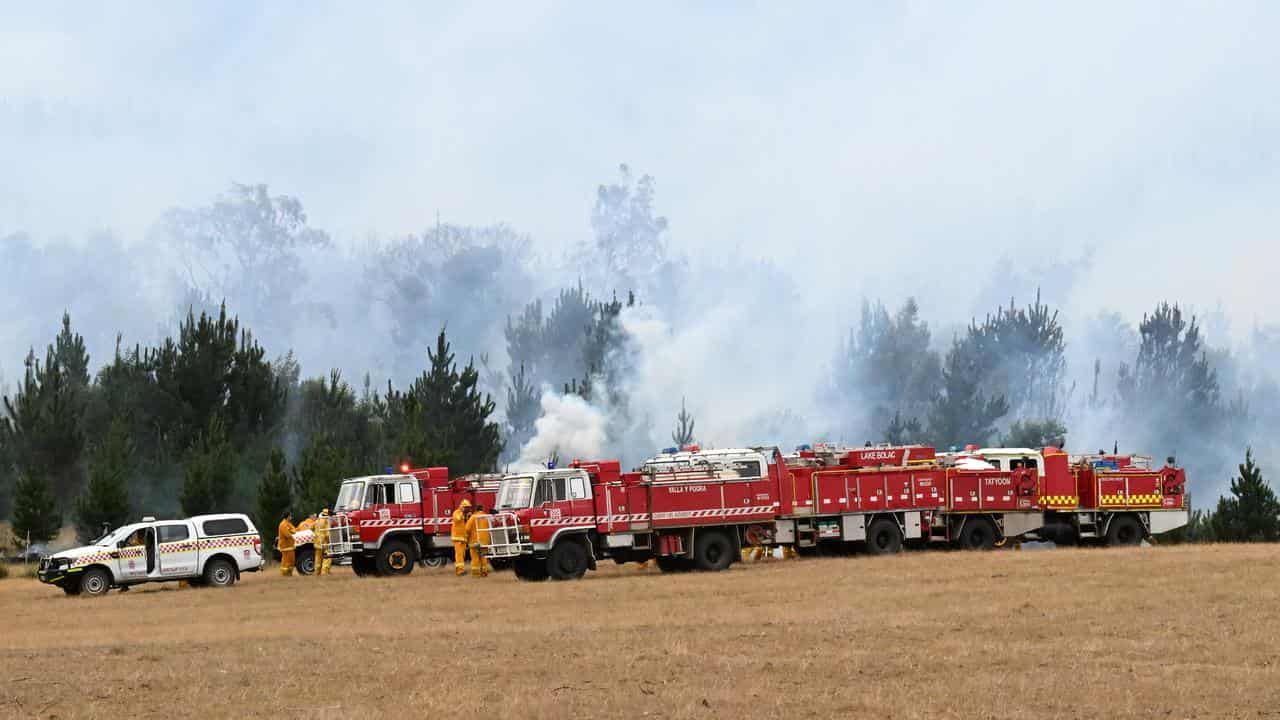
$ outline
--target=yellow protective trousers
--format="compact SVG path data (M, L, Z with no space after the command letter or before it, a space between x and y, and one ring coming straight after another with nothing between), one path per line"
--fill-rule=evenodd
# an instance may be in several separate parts
M281 560L280 571L282 576L292 576L295 560L295 550L291 548L286 550L281 550Z
M467 544L465 541L453 540L455 563L455 574L459 576L465 574L467 549Z
M471 545L471 572L472 576L481 577L487 576L489 569L488 563L482 553L479 545Z

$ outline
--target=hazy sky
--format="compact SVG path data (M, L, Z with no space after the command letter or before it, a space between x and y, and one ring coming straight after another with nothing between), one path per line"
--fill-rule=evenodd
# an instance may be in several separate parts
M1280 299L1274 280L1280 141L1280 3L1219 3L642 3L374 4L196 3L10 4L0 11L0 235L21 229L43 239L107 228L136 242L166 206L204 204L234 181L259 182L302 199L313 220L343 242L420 230L436 216L461 224L511 223L549 252L586 237L594 186L614 179L618 162L657 177L659 209L672 220L672 245L687 254L745 253L791 263L800 282L834 288L820 297L925 295L925 315L955 321L978 311L976 281L1001 289L1005 275L1034 276L1045 264L1074 261L1092 247L1092 265L1054 299L1077 313L1108 305L1136 318L1164 297L1207 306L1221 301L1240 329L1276 317Z

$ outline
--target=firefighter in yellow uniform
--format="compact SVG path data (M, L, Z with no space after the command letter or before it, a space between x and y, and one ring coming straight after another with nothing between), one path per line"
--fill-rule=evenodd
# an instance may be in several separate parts
M313 526L314 536L313 543L316 573L317 576L330 574L331 560L326 551L329 541L329 512L326 508L321 511Z
M312 530L316 521L316 514L311 514L299 524L293 528L295 533L307 530Z
M471 549L471 576L476 577L487 577L489 570L488 564L483 554L483 546L490 544L489 523L489 516L482 505L477 505L465 524L468 544Z
M463 576L466 571L466 556L468 543L466 523L470 513L471 503L464 498L452 515L451 538L454 547L455 563L455 576Z
M784 560L789 559L796 559L798 556L795 546L789 544L783 546L782 556Z
M277 548L281 554L281 561L280 572L282 576L292 576L295 558L295 547L293 535L295 529L291 521L291 513L286 510L278 527Z

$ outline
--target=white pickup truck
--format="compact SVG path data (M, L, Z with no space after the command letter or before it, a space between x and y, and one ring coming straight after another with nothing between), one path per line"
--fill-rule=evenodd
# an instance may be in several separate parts
M108 532L89 545L60 552L41 558L37 577L44 583L56 585L69 595L103 595L114 587L123 588L143 583L186 580L192 584L223 587L235 584L241 573L259 571L263 565L262 540L251 520L243 514L210 514L179 520L156 520L150 517Z

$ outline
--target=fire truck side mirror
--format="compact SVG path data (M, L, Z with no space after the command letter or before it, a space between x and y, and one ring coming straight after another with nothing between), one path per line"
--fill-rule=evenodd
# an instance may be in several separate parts
M541 509L551 509L552 505L552 501L544 501L540 506Z

